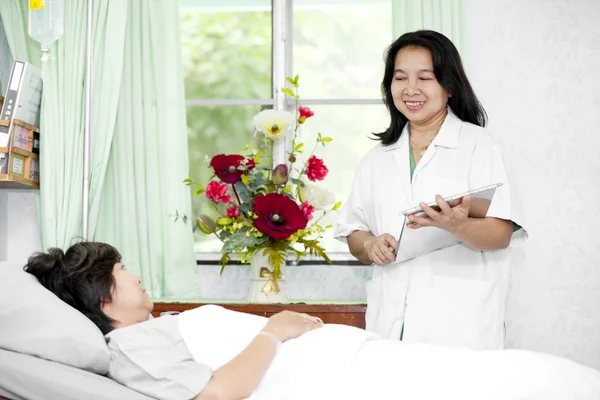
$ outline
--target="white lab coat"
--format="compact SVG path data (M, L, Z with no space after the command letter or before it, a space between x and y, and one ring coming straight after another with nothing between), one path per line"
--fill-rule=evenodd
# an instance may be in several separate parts
M399 339L404 324L403 340L478 349L497 349L503 347L505 306L511 262L511 250L517 236L527 237L523 229L515 233L509 249L487 252L477 251L462 243L405 262L374 266L373 279L367 283L367 296L366 329L377 333L385 338ZM504 183L496 191L487 215L523 224L514 201L499 147L494 143L485 129L462 121L448 109L448 114L439 132L417 165L411 183L407 126L397 142L389 146L376 145L362 160L356 173L353 188L339 215L334 236L342 240L356 230L370 231L375 236L388 233L398 238L403 221L400 211L434 199L435 194L446 196L498 182Z

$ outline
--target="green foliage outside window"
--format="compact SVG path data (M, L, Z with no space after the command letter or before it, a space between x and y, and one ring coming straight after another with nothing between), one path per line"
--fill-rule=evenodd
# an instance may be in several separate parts
M184 76L186 99L218 99L271 98L271 14L267 12L184 13L181 19ZM204 159L221 152L235 153L240 151L244 145L252 141L252 117L260 110L261 106L215 106L187 107L188 140L190 163L190 176L199 181L207 182L213 173ZM194 197L191 204L195 215L201 210L205 213L210 213L211 206L203 198ZM211 240L197 232L195 242Z

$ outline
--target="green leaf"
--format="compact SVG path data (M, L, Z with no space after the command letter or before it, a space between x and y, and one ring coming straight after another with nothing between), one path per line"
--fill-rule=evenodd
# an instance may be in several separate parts
M189 178L186 179L182 182L184 183L188 186L190 186L192 184L192 180Z
M234 186L243 204L244 203L250 203L251 201L251 194L248 188L242 181L239 181L234 184Z
M230 253L226 252L225 254L224 252L220 260L221 267L220 274L221 275L222 275L225 267L229 262L231 258L230 257Z
M268 180L267 182L266 180L265 186L267 190L267 193L271 193L276 192L277 188L277 187L273 182L272 180Z
M287 88L283 88L282 90L282 94L283 93L289 96L294 97L296 96L294 92L291 89Z
M264 255L268 255L269 265L273 265L275 277L279 279L282 277L281 270L281 265L286 261L285 254L285 250L279 250L275 248L271 247L264 248Z
M223 246L221 251L226 252L233 252L237 249L244 249L250 247L256 246L262 244L269 238L265 236L258 238L251 234L247 237L245 233L249 231L249 229L241 229L230 236L226 241Z
M293 80L295 79L289 78L291 77L286 77L286 81L295 86L298 84Z
M221 217L216 221L217 225L222 226L231 225L229 224L233 223L233 219L229 217Z
M316 240L312 240L304 245L311 255L316 255L323 258L328 264L331 264L331 260L327 255L324 248L320 246Z
M333 139L330 137L325 137L320 140L323 142L331 142Z
M335 211L337 210L341 207L342 203L343 202L336 202L333 207L332 210Z
M294 78L294 84L297 85L298 85L299 77L299 75L296 75Z
M304 187L305 185L303 181L299 179L293 178L291 180L293 184L298 185L296 186Z
M304 146L304 143L299 143L299 144L295 146L293 151L296 152L301 152L301 150Z

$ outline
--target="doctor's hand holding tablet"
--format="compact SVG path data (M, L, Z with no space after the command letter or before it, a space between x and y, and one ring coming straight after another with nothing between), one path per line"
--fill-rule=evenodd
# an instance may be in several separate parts
M433 227L442 229L454 235L460 235L460 229L469 218L485 218L489 209L495 190L503 184L496 183L476 189L446 197L437 194L434 201L428 203L420 202L418 206L400 212L401 215L406 217L406 226L414 230L426 227ZM400 239L388 233L378 236L374 236L365 240L364 246L371 261L378 265L384 265L396 261L396 255Z
M407 217L407 227L413 229L418 229L422 227L432 226L440 228L452 233L457 232L460 228L461 224L469 218L485 218L496 190L503 183L497 183L469 191L444 198L438 194L435 197L435 201L428 203L420 202L418 206L401 212L400 214Z

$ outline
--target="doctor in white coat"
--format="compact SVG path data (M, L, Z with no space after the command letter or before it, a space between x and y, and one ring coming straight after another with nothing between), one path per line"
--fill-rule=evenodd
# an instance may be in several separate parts
M373 278L367 285L366 328L386 338L479 349L503 348L505 304L511 263L511 238L525 235L499 149L485 129L486 115L465 74L458 51L449 39L434 31L418 31L402 35L388 48L382 90L391 118L389 129L377 135L380 142L362 160L356 173L353 188L340 213L334 235L347 242L351 253L363 263L374 265ZM461 243L403 262L395 262L395 251L403 220L399 212L420 204L428 215L424 217L411 217L406 230L428 230L434 234L452 235ZM466 195L458 205L446 203L440 195L447 196L499 182L503 184L496 191L485 218L469 218L470 198ZM438 213L422 202L436 201L441 209Z

